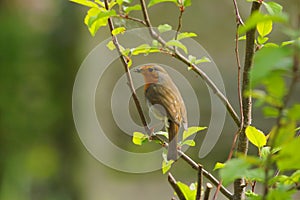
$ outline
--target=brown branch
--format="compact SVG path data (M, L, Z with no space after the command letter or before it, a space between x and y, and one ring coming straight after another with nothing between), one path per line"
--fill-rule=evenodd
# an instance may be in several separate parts
M140 23L145 26L147 25L145 21L138 18L131 17L127 15L121 14L120 14L116 17L120 17L120 18L129 20L134 21Z
M246 33L246 42L245 59L243 72L242 89L242 95L243 95L245 91L249 90L251 85L249 76L252 65L253 57L254 56L255 38L256 29L254 28L253 28ZM250 95L246 95L248 96L242 96L242 100L243 126L240 133L238 138L238 142L237 151L242 154L246 155L248 151L248 140L246 136L245 131L246 127L251 124L252 112L252 99ZM234 181L234 199L242 199L244 195L244 179L238 179ZM252 3L251 13L258 11L261 5L261 3L255 2Z
M180 53L179 52L175 52L173 56L188 66L190 66L194 72L196 72L212 90L219 98L224 105L238 127L240 125L240 121L238 116L232 106L224 95L217 87L209 77L200 69L194 64L190 62L187 58ZM159 42L162 46L166 46L166 42L156 33L151 25L151 24L145 2L144 0L140 0L141 5L144 18L145 21L149 30L151 36ZM166 47L172 50L174 50L168 47Z
M147 134L151 135L151 132L147 124L145 116L144 116L142 108L137 96L133 83L130 71L128 65L128 60L122 53L117 37L112 34L111 34L112 38L112 40L119 54L120 58L125 70L128 83L129 86L132 93L132 96L139 114L141 120ZM108 23L110 30L111 33L112 31L113 29L114 31L114 26L111 18L108 18ZM108 10L108 0L106 0L104 1L106 9Z
M198 180L197 187L196 200L201 200L202 187L203 177L203 166L199 164L198 165Z
M207 182L206 187L203 200L208 200L209 198L210 192L213 186L209 183L208 184Z
M176 193L180 200L186 200L186 199L183 193L177 184L176 180L175 179L170 172L169 174L168 172L168 181Z
M236 0L233 0L234 8L235 9L236 21L238 25L244 25L244 24L240 15L239 12Z

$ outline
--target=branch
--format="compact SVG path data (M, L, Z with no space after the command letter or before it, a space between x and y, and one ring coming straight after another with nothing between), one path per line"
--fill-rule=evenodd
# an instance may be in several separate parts
M122 53L117 37L112 34L111 34L112 38L112 40L120 56L121 61L124 67L126 73L128 84L132 93L132 95L141 120L147 134L151 135L151 132L147 124L145 116L144 116L142 108L140 103L136 94L135 88L134 88L132 79L130 71L128 65L128 60ZM113 29L114 31L114 26L111 18L108 18L108 22L110 30L111 33L112 31ZM105 0L104 2L107 10L109 9L108 2L108 0Z
M255 38L256 29L254 28L253 28L246 33L246 44L244 68L243 72L242 89L242 94L246 91L250 89L250 79L249 74L252 66L253 56L254 56ZM239 135L237 151L245 155L247 154L248 150L248 140L246 136L245 131L246 127L251 124L252 110L252 99L250 95L246 96L242 96L242 107L243 123L242 121L243 126ZM242 179L238 179L234 181L234 199L241 199L244 194L244 180ZM252 3L251 13L258 11L261 5L261 3L255 2Z
M207 183L205 191L203 200L208 200L209 198L210 192L213 186L209 183Z
M198 165L198 182L197 187L196 200L201 200L202 187L203 177L203 166L199 164Z
M170 172L169 174L168 172L168 181L176 193L180 200L186 200L186 199L183 193L177 184L176 180L175 179Z
M180 53L178 52L174 52L174 57L181 61L188 66L190 66L193 71L197 73L212 90L219 98L224 105L238 127L240 124L240 120L238 116L232 106L224 95L217 87L209 77L200 69L194 64L190 62L187 58ZM141 5L144 18L145 21L149 30L151 36L159 42L162 46L166 46L166 42L156 33L151 25L147 10L146 5L144 0L140 0ZM172 51L174 49L168 48Z

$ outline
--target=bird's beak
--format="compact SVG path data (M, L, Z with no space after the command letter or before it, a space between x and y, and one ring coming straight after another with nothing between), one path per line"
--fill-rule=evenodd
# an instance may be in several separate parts
M141 73L141 69L139 68L137 68L133 70L134 72Z

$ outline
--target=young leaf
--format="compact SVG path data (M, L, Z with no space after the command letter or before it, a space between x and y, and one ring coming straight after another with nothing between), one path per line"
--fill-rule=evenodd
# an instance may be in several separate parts
M187 47L179 41L177 40L171 40L167 42L166 45L167 46L172 46L180 48L187 54L188 52Z
M276 14L280 14L282 13L282 9L283 7L279 4L275 2L268 2L262 1L263 4L268 12L272 15Z
M89 7L96 7L97 9L98 5L97 4L91 1L87 0L70 0L70 1L84 6Z
M266 137L263 132L259 130L252 126L248 126L246 129L246 135L250 142L255 145L255 146L259 148L264 146L265 144L266 146Z
M184 8L185 7L191 6L191 0L182 0Z
M221 169L225 167L225 164L223 163L217 162L214 167L213 171L218 170L216 169Z
M141 5L139 4L135 4L137 5L127 7L125 6L124 5L124 10L126 14L128 14L132 11L142 10L141 9Z
M202 130L204 130L208 127L189 127L188 130L183 132L183 136L182 141L186 140L188 137Z
M166 2L172 2L176 4L177 6L178 4L177 0L150 0L149 5L148 3L148 7L150 7L156 4Z
M182 32L184 33L179 33L177 37L177 40L180 40L186 38L195 37L198 35L196 33L190 32Z
M159 25L158 27L158 31L161 33L166 32L172 30L172 26L171 26L168 24L162 24L164 25Z
M262 37L260 34L257 39L258 43L258 44L262 45L267 42L269 38L267 37Z
M177 184L180 189L184 195L186 199L187 200L194 200L196 196L196 187L194 187L191 185L190 187L187 185L179 181L178 180Z
M195 60L195 63L193 64L198 64L202 63L211 62L209 58L205 56L202 57L202 58Z
M134 132L133 135L132 142L137 145L142 145L148 138L146 135L140 132Z
M173 160L167 160L167 156L166 153L163 152L162 157L163 155L162 169L162 173L164 174L169 171L171 167L174 162Z
M113 50L116 48L113 42L114 41L109 41L106 46L108 47L108 49L112 51Z
M261 36L263 37L269 34L272 30L272 20L269 20L265 21L257 23L257 30L260 35Z
M165 136L168 140L168 132L163 131L159 131L153 134L156 135L160 135Z
M112 35L114 35L114 36L119 34L122 33L123 34L125 32L126 28L124 27L117 27L119 28L114 28L116 29L112 30Z
M181 146L186 145L191 146L195 146L195 141L191 140L184 140L181 145Z

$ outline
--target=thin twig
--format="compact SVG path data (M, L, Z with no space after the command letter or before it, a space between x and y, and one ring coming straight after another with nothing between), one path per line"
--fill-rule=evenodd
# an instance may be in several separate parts
M180 53L179 52L175 52L173 56L188 66L190 66L192 70L198 74L212 90L219 98L224 105L238 127L240 124L240 120L238 116L226 97L225 96L205 73L194 64L190 62L187 58ZM159 42L162 46L166 46L166 42L156 33L151 25L151 24L145 2L144 0L140 0L141 5L144 18L145 21L149 30L151 36ZM174 50L172 49L170 48L170 50Z
M239 12L236 0L233 0L234 7L235 11L236 19L237 24L241 25L245 25L244 24L240 15Z
M213 186L209 183L208 184L207 182L206 187L203 200L208 200L209 198L210 192Z
M140 103L136 94L135 88L134 88L132 79L130 71L128 65L128 59L122 54L119 43L117 37L112 34L111 33L112 39L112 40L119 54L126 73L128 84L132 93L132 96L139 114L141 120L147 134L151 135L152 134L147 124L145 116L144 116L142 108ZM110 30L110 31L114 30L114 26L111 18L108 18L108 23ZM106 0L104 1L106 9L108 9L108 0Z
M196 200L200 200L201 198L202 190L203 174L203 166L199 164L198 165L198 180L197 187Z
M177 29L175 35L175 40L177 40L178 36L178 34L182 26L182 18L184 10L184 9L180 7L180 13L178 19L178 24Z
M134 21L140 23L145 26L147 25L145 21L138 18L131 17L127 15L121 14L120 14L116 17L120 17L120 18L129 20Z
M186 200L186 199L183 193L177 184L176 180L175 179L170 172L169 174L168 172L168 181L176 193L180 200Z

